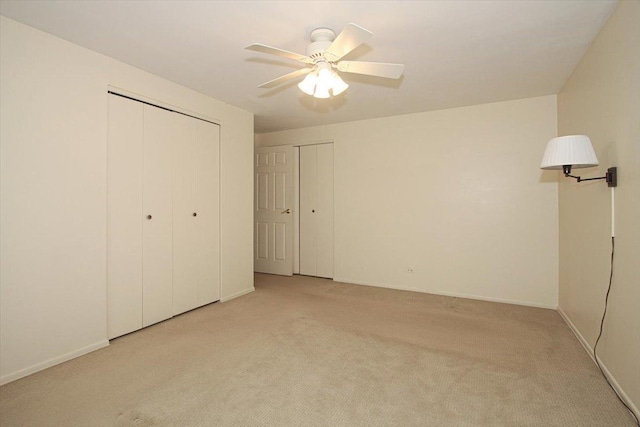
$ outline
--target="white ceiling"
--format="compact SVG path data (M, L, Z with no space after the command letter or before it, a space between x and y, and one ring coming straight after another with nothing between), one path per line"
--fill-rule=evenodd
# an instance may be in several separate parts
M1 14L254 113L255 129L258 133L553 94L557 94L616 5L616 1L538 1L127 1L2 1L0 7ZM256 42L304 54L311 29L328 26L338 32L351 21L373 32L374 36L344 59L405 64L404 76L398 81L343 73L343 78L351 87L343 94L329 100L318 100L304 94L295 86L300 78L273 89L258 89L259 84L295 70L301 65L294 60L243 50L246 45Z

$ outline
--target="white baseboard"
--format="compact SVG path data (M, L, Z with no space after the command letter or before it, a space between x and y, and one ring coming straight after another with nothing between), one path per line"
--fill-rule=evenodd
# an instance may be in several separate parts
M503 303L540 308L556 310L558 305L552 305L540 304L523 301L495 298L469 294L459 293L445 292L434 290L418 290L418 289L386 284L374 283L368 282L366 283L343 278L334 278L333 281L352 284L376 287L399 290L423 293L446 296L469 299L493 302Z
M6 375L0 378L0 385L3 385L53 366L67 361L107 346L109 345L109 341L105 339L98 342L82 348L45 361L20 370Z
M630 399L624 391L614 376L613 376L600 357L598 355L598 361L602 369L616 391L622 399L629 407L638 419L640 419L640 412L637 407ZM567 315L559 307L557 310L560 315L576 337L594 363L596 364L593 353L593 349Z
M244 290L228 296L222 297L219 302L227 302L231 300L247 294L255 291L255 287L251 287L251 288Z

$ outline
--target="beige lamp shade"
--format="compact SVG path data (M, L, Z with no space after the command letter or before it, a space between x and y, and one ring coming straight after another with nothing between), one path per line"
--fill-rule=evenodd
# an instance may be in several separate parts
M548 143L540 166L543 169L561 170L566 165L576 168L583 168L597 166L599 163L588 135L570 135L551 139Z

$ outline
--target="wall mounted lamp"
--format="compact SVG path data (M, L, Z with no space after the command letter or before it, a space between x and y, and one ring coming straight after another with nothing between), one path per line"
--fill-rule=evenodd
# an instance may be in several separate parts
M572 168L583 168L596 166L599 164L589 137L585 135L570 135L551 139L547 144L540 168L550 170L563 170L565 177L575 178L579 182L593 180L606 180L611 193L611 261L608 287L605 298L603 314L600 323L599 333L593 346L592 355L593 359L600 370L604 378L609 384L622 404L627 408L638 424L638 418L612 384L602 368L597 352L598 344L603 333L603 328L607 311L608 303L614 275L615 221L615 187L617 187L617 167L608 168L605 176L601 177L587 178L571 175Z
M548 143L541 164L541 169L550 170L558 170L562 169L565 176L575 178L578 182L605 179L609 187L617 187L617 167L609 167L605 176L601 177L587 178L571 175L572 168L576 169L597 166L599 163L589 137L585 135L570 135L551 139Z

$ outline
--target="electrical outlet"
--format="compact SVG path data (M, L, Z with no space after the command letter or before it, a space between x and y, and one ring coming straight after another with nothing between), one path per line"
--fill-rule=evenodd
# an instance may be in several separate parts
M408 267L406 271L408 272L406 273L412 274L414 273L414 269L412 267Z

